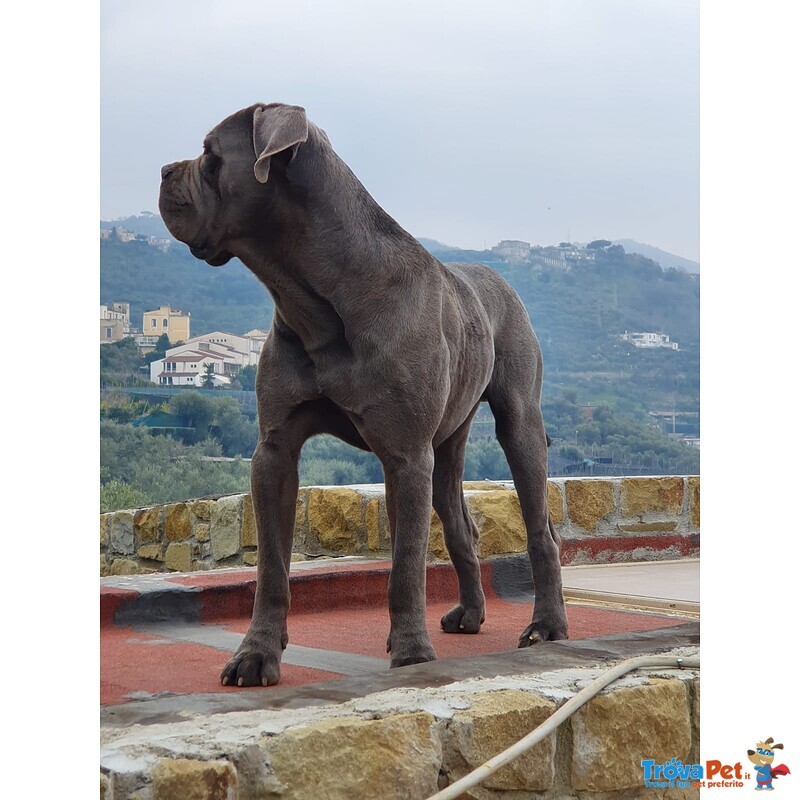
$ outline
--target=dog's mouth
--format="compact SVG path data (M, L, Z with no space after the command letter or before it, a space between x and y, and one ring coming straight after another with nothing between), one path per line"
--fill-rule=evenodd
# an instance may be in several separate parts
M233 254L226 250L217 250L205 244L196 247L192 246L189 247L190 251L195 258L206 261L210 265L216 267L224 265L233 258Z

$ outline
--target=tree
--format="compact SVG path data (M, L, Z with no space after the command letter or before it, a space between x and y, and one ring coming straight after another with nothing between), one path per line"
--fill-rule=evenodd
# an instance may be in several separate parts
M586 245L586 250L601 250L611 246L612 242L608 240L595 240Z
M137 370L139 363L138 350L134 339L127 337L116 342L100 345L100 367L101 373L127 373Z
M195 428L195 441L200 442L207 438L209 430L215 415L216 408L213 400L198 393L187 391L179 394L172 399L170 405L172 412L176 415L186 418L188 426Z
M159 337L153 351L145 355L145 360L148 365L153 361L162 359L166 357L166 351L172 346L168 336L166 333L162 333Z
M216 411L214 427L212 433L219 441L225 456L250 456L255 449L258 439L258 425L243 415L237 402L232 398L227 397L216 401Z
M241 369L237 377L238 380L243 390L248 391L255 391L257 368L254 364Z
M622 261L625 255L625 249L620 245L611 245L605 251L610 260L617 261Z
M201 380L201 385L205 388L214 388L214 378L215 372L213 363L209 363L205 365L205 371Z
M145 494L139 490L123 482L112 480L100 486L100 511L103 512L113 510L138 508L146 505L147 498Z

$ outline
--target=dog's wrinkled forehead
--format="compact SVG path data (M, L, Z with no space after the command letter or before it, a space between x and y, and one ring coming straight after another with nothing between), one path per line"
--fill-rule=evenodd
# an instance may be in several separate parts
M225 119L209 131L203 142L204 147L222 151L218 155L223 153L230 154L237 152L249 157L254 156L252 140L253 122L253 114L259 106L255 105L236 112Z

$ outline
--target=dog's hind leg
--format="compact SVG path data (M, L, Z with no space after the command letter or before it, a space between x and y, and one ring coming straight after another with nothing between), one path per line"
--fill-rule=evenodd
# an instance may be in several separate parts
M522 352L515 352L512 358L499 357L487 394L496 422L496 434L508 460L518 495L527 534L527 546L533 576L535 599L532 621L520 635L518 646L522 648L541 641L567 639L567 621L562 589L560 558L560 542L549 516L547 504L547 436L539 407L541 363L537 342L522 342Z
M463 494L463 478L465 450L473 414L451 437L436 448L434 454L435 461L433 477L433 505L442 523L445 544L458 577L459 589L459 603L441 618L441 628L448 633L478 633L485 617L485 599L481 584L480 569L477 552L478 530L472 519Z

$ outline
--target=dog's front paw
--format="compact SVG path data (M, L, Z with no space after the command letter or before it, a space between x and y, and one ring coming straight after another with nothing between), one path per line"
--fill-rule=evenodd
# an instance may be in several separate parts
M221 674L221 681L224 686L268 686L277 684L280 679L280 668L281 650L270 646L265 642L261 642L257 639L245 639L233 657L225 666Z
M519 638L518 644L518 648L529 647L533 645L547 641L554 641L568 639L567 626L566 620L550 623L540 620L536 620L526 627Z
M391 633L387 640L387 653L391 653L390 667L392 668L427 662L436 660L437 656L427 636L423 637L401 637Z
M476 607L466 608L459 604L446 613L441 619L440 623L443 631L447 633L464 633L471 634L478 633L482 624L485 619L485 612L483 607Z

